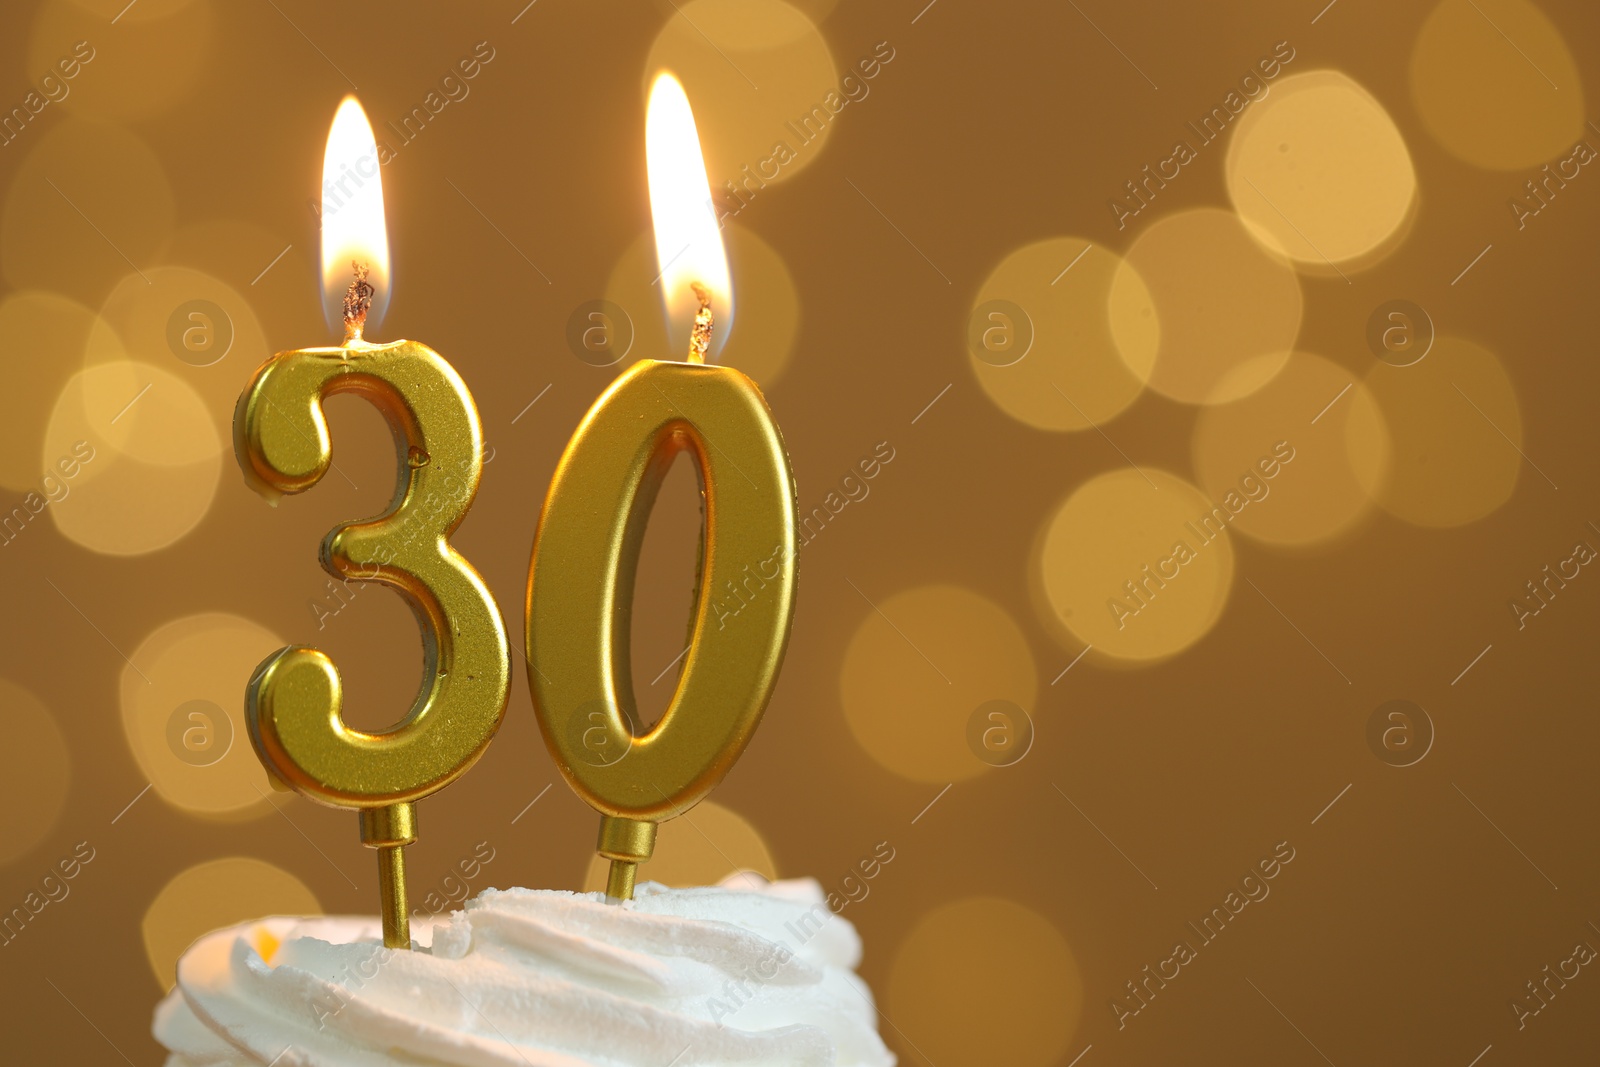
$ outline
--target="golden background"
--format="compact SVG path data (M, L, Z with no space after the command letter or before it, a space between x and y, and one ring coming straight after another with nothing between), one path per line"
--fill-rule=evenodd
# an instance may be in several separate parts
M707 881L737 866L819 879L861 931L884 1036L905 1064L1283 1063L1570 1064L1595 1062L1597 891L1592 556L1600 545L1590 293L1600 201L1589 109L1600 11L1570 0L1067 5L739 0L365 5L278 0L55 0L5 7L0 160L0 485L10 518L0 550L7 638L0 652L0 987L7 1061L158 1064L149 1018L183 946L211 926L273 911L372 912L376 878L349 816L269 791L242 731L241 692L256 662L284 642L317 643L342 667L353 724L377 729L409 704L421 671L413 620L387 591L330 589L314 555L325 530L387 503L395 462L378 413L349 397L330 404L338 474L273 511L247 490L229 453L233 398L269 353L334 342L320 310L315 203L326 126L342 94L356 91L393 156L383 170L395 287L375 340L415 338L450 358L477 396L492 457L456 545L486 577L516 636L534 522L555 461L582 414L623 365L580 344L589 302L608 299L631 319L629 359L669 353L654 291L643 147L644 86L658 65L678 71L695 107L713 186L746 185L725 231L739 315L723 357L759 381L784 431L808 515L794 640L766 724L713 800L665 829L646 878ZM561 785L538 737L519 668L504 729L475 770L423 806L409 874L418 907L489 886L593 886L594 815ZM681 643L693 547L691 479L678 469L663 494L642 563L633 655L642 705L659 715ZM1230 917L1212 942L1193 929L1216 907Z

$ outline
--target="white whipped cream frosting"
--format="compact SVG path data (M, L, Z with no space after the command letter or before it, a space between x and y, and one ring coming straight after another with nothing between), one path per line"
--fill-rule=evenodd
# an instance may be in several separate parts
M829 911L818 883L810 879L768 883L746 876L717 887L673 889L646 882L628 905L607 905L602 895L522 889L484 891L460 912L413 928L414 951L386 951L375 918L271 918L214 932L193 944L178 964L178 985L156 1010L154 1034L171 1052L166 1067L356 1067L421 1064L472 1067L695 1067L701 1065L892 1067L896 1060L879 1038L871 992L854 973L862 947L853 925Z

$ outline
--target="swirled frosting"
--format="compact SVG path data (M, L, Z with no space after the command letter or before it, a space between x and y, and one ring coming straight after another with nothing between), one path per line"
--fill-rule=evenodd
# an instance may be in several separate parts
M852 924L830 912L815 880L768 883L746 877L717 887L671 889L646 882L628 905L607 905L602 895L525 889L487 890L451 916L413 930L419 944L412 952L384 949L377 920L350 918L270 918L214 932L193 944L178 964L177 986L156 1010L154 1034L171 1052L166 1067L360 1067L401 1064L539 1067L858 1065L892 1067L896 1060L878 1037L871 993L854 972L862 947Z

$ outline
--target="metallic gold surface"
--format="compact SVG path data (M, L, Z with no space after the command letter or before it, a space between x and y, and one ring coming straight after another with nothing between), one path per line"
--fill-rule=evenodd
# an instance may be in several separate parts
M736 762L757 726L777 679L792 621L798 558L795 486L783 440L759 390L746 376L730 367L642 360L622 374L592 407L567 446L547 495L534 544L527 597L527 652L532 695L544 739L568 784L603 816L600 852L614 861L608 894L631 897L633 865L648 858L655 834L636 827L675 818L706 796ZM685 659L675 692L658 724L643 737L639 733L629 653L634 576L649 512L673 458L686 450L693 458L701 481L705 520L699 580ZM621 747L622 757L603 757L593 743L597 732Z
M360 811L361 841L372 847L379 848L408 845L417 839L415 802L402 802L381 807L365 808Z
M447 541L471 505L481 475L483 443L476 407L463 381L441 356L419 343L403 342L281 352L261 367L239 399L235 417L235 451L248 481L266 497L302 492L315 485L332 466L331 443L321 403L330 395L345 392L361 395L381 411L394 433L398 455L397 493L388 512L371 520L341 523L324 539L319 558L334 577L387 584L403 595L422 628L425 681L409 712L393 728L376 734L353 730L343 723L340 672L323 652L303 645L284 648L261 664L247 689L246 720L255 750L271 774L317 803L360 811L363 842L379 849L386 945L407 948L403 846L416 839L413 804L466 772L488 745L503 717L509 690L509 648L498 608L478 573Z
M385 948L406 950L410 947L408 895L406 885L404 846L379 846L376 851L377 856L381 919Z
M600 856L610 861L606 894L609 901L620 901L632 898L638 864L650 858L653 852L657 835L657 822L602 815L596 850Z
M606 898L608 903L619 903L633 899L638 864L632 861L612 860L608 869L606 887Z

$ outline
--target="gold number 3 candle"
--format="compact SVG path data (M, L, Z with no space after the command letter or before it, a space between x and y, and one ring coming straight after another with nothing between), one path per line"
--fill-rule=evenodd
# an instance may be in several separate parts
M354 393L375 405L392 428L399 456L397 494L387 513L368 521L340 523L323 541L320 561L336 577L391 585L405 598L420 624L424 654L423 686L410 711L390 730L373 734L351 729L343 723L341 677L329 657L315 648L292 645L263 661L247 688L247 722L256 753L274 776L316 802L359 811L362 841L378 851L384 942L390 948L410 947L403 847L416 839L415 803L463 774L485 750L502 720L509 692L509 646L498 607L476 570L448 543L476 494L482 463L482 432L476 408L464 382L441 356L416 341L370 344L360 336L374 297L387 297L387 249L377 157L371 129L357 101L347 96L335 116L324 166L323 231L324 278L337 298L339 280L353 264L356 278L343 299L344 346L279 352L258 370L240 398L235 419L236 453L248 480L269 498L310 489L328 472L333 457L322 402L334 393Z
M560 460L535 536L526 606L530 686L544 739L570 786L602 815L598 851L611 862L606 895L613 900L631 899L637 864L651 857L658 823L682 814L706 796L734 764L756 729L777 678L792 621L796 576L795 487L782 437L756 385L732 367L703 364L712 340L713 303L720 302L725 326L730 309L728 275L689 104L675 78L662 74L652 88L647 121L647 154L652 207L669 323L689 325L688 362L639 361L620 376L587 413ZM633 582L646 522L665 473L679 452L691 454L701 485L705 523L689 643L675 693L655 729L638 737L629 652ZM743 606L735 617L716 602L728 599Z

